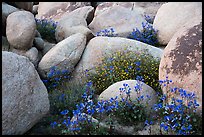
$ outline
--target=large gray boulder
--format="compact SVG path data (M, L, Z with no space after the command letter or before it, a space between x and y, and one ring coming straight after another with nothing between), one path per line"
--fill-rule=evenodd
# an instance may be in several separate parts
M49 102L47 90L40 78L32 63L25 57L16 54L12 52L2 51L2 135L22 135L38 122L49 110L50 105Z
M41 60L39 64L39 68L38 69L41 76L42 74L42 77L47 77L47 75L51 68L55 66L59 69L57 70L64 70L73 71L76 65L79 61L84 50L86 45L86 36L80 33L77 33L65 39L57 44L46 53Z
M31 48L33 44L34 36L35 38L36 28L36 23L33 14L27 11L16 11L18 12L11 13L7 18L6 34L8 41L12 47L21 50L27 50Z

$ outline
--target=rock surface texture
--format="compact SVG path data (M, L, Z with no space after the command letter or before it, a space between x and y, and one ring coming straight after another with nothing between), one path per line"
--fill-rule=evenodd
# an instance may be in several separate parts
M90 6L91 5L90 2L39 2L38 13L36 16L36 18L44 18L49 19L51 18L56 21L61 18L62 15L66 13L68 13L80 7L86 6Z
M50 71L51 67L57 66L56 67L60 70L64 70L73 71L73 70L75 66L78 62L79 61L83 51L84 51L86 43L86 36L80 33L78 33L71 36L60 42L52 48L44 55L39 64L39 71L42 76L42 77L46 77L47 73Z
M124 100L127 96L126 91L120 91L119 88L126 88L122 85L124 84L128 84L129 88L133 89L130 92L130 98L132 101L136 101L138 97L144 96L144 99L139 102L144 105L148 104L147 107L145 107L146 110L144 111L148 114L149 114L154 111L153 110L152 108L155 103L156 103L157 99L156 92L150 87L144 83L140 81L134 80L125 80L114 83L110 86L99 95L98 99L101 100L110 100L110 98L115 98L117 96L118 98L116 99L122 101L122 98L124 98ZM134 91L135 88L133 87L138 86L136 87L141 88L140 91ZM150 98L148 97L147 96L147 95L151 97ZM128 90L128 87L127 88Z
M30 129L34 125L49 111L50 104L49 103L47 90L40 78L38 74L33 65L26 57L20 56L12 52L2 51L2 135L20 135L24 133Z
M171 86L176 86L176 87L185 89L190 92L194 92L198 98L198 100L197 100L200 105L200 111L202 108L202 20L199 19L197 20L190 21L185 24L183 28L179 29L177 32L172 38L165 49L164 48L163 56L162 56L159 68L159 79L164 80L166 76L166 75L173 81L173 85ZM166 93L166 90L164 90L164 93Z
M169 2L165 4L164 4L159 8L154 20L153 27L158 30L158 39L159 43L163 45L167 45L170 40L177 30L183 26L186 22L190 20L194 20L194 18L202 18L202 3L200 2Z
M34 36L35 38L36 28L36 23L33 14L27 11L16 11L18 12L11 13L7 18L6 34L8 41L12 47L21 50L27 50L31 48L33 44Z

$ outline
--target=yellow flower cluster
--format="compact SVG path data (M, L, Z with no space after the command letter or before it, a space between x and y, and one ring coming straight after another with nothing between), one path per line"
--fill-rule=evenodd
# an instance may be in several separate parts
M139 54L132 51L126 51L119 51L109 56L105 56L102 60L102 64L99 66L95 68L96 72L96 74L91 74L90 80L92 81L94 86L96 90L95 94L99 94L103 91L109 86L116 82L124 80L132 79L136 79L136 76L142 76L146 84L157 90L158 86L158 77L159 61L155 59L149 53L148 55L148 51L145 51Z

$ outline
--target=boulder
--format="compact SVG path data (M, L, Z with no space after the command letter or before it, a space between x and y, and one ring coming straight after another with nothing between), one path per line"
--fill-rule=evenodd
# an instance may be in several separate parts
M39 72L44 78L47 77L47 73L50 71L51 67L57 66L58 70L66 70L73 71L73 70L75 66L78 62L79 61L84 50L86 45L86 36L80 33L78 33L69 37L62 41L57 44L46 53L41 60L39 64L39 69L38 67Z
M36 47L32 47L32 48L27 51L26 50L25 56L29 58L29 60L33 63L36 68L37 68L38 62L39 64L38 51Z
M2 51L2 135L22 135L38 122L49 110L50 105L49 102L47 90L40 78L32 63L25 57L16 54L11 52Z
M23 50L27 50L31 48L32 46L36 31L36 23L33 14L27 11L16 11L18 12L11 13L7 18L6 34L8 41L12 47L18 49Z
M121 6L130 10L138 10L142 12L143 16L145 15L149 15L150 17L154 17L156 14L158 10L161 6L161 5L165 3L166 2L99 2L97 3L101 3L103 4L98 4L98 7L97 5L95 13L94 15L96 16L102 13L106 10L110 10L112 7L117 5Z
M93 12L94 8L90 6L84 6L86 7L79 8L71 12L67 13L62 16L58 22L58 24L56 30L55 35L57 42L59 42L68 37L79 32L87 36L87 40L89 41L90 39L94 37L91 30L87 28L87 22L91 22L91 21L93 17Z
M20 10L12 6L7 4L4 2L2 2L2 33L5 37L6 35L6 20L9 14L13 13L14 12L18 11Z
M84 18L86 21L88 25L93 19L94 15L94 8L91 6L83 6L85 7L81 7L74 10L70 12L66 13L64 13L60 19L60 20L66 18L71 18L73 16L77 16L81 18Z
M43 39L39 37L35 37L34 40L34 46L39 50L43 50L44 48L44 40Z
M22 9L28 11L32 13L33 3L34 2L6 2L9 4L16 7L17 8Z
M95 15L93 20L89 25L89 27L93 32L96 36L96 33L104 29L114 28L116 34L121 37L128 37L135 28L137 28L140 30L142 30L142 22L146 23L146 21L143 16L143 11L142 11L138 9L134 9L126 8L125 6L117 5L118 4L114 5L112 4L114 3L110 2L110 6L112 6L109 10L105 10L96 16ZM131 5L131 3L126 3L127 6Z
M101 36L99 37L95 37L89 41L89 42L86 47L86 48L83 53L82 57L80 61L77 65L75 70L72 72L74 78L72 80L77 81L78 83L79 79L83 81L82 79L86 78L86 76L84 74L85 71L88 70L93 73L95 73L95 72L94 68L98 66L102 63L102 59L107 55L111 55L116 52L119 51L131 51L136 53L137 54L138 52L142 52L145 50L149 50L150 54L154 57L159 59L160 60L163 50L160 49L156 47L134 40L125 38L117 37L105 37Z
M48 51L56 45L57 44L46 42L48 41L44 41L44 47L42 51L42 55L44 56Z
M85 6L89 6L91 5L90 2L39 2L38 15L37 13L36 18L40 19L43 18L49 19L51 18L55 21L56 21L61 18L62 15L67 12L68 13L78 8Z
M124 80L115 83L110 86L99 95L98 100L108 100L111 98L115 98L117 95L117 100L120 101L122 101L122 97L124 100L127 96L126 91L122 91L122 92L118 89L122 88L126 88L122 85L124 84L128 84L129 88L131 88L130 94L130 99L134 102L136 101L137 103L137 99L142 96L144 96L144 98L140 100L140 103L145 106L145 111L148 115L153 112L155 111L152 109L153 105L157 103L157 98L156 93L151 87L140 81L136 80ZM138 87L142 89L139 90L139 92L134 90L136 85ZM151 97L146 97L149 96Z
M184 24L190 20L194 20L195 16L197 18L202 18L202 3L200 2L169 2L167 3L162 5L159 9L155 17L155 19L153 23L153 27L158 30L158 39L159 43L163 45L167 45L170 40L174 34L175 33L176 33L178 29L182 27L183 25Z
M159 68L159 79L161 80L165 80L166 76L174 82L168 87L173 87L182 88L186 90L188 91L186 92L194 92L198 98L197 100L200 105L198 109L202 110L202 22L201 18L196 20L191 20L188 22L181 28L176 32L164 50L161 60ZM163 92L166 93L168 88L163 88ZM175 94L177 98L179 95Z
M87 37L87 41L88 41L94 37L94 36L91 30L86 27L82 25L81 25L70 27L66 25L65 26L59 25L56 30L55 35L57 41L59 42L65 39L70 36L79 32L83 34Z
M26 50L21 50L13 48L10 49L10 51L19 55L23 56L28 57L28 59L32 62L30 63L34 63L32 64L37 68L38 63L39 61L38 54L38 50L34 47L30 48L29 50L25 51Z

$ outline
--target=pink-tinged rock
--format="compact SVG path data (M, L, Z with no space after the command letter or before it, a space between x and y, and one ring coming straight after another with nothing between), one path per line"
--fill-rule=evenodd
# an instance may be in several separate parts
M42 118L48 113L50 107L47 90L45 86L41 80L35 68L28 58L21 56L11 52L2 51L2 135L21 135L30 129Z
M11 13L7 18L6 33L6 34L8 41L12 47L18 49L23 50L27 50L31 48L33 44L34 36L35 38L36 28L36 23L34 17L34 16L31 12L25 11L19 11Z
M158 30L158 39L159 43L166 46L172 37L177 31L180 28L187 22L190 20L194 20L193 17L202 18L202 3L200 2L169 2L167 3L162 5L159 9L155 17L154 24L153 22L153 27Z
M109 10L114 6L118 5L129 9L130 10L138 10L142 12L144 16L145 15L148 15L152 17L154 17L156 14L158 9L160 8L162 4L167 3L165 2L102 2L104 3L100 3L96 8L94 16L96 16L102 13L106 10Z
M197 100L200 105L199 110L203 109L202 108L202 20L200 19L196 19L198 20L193 20L188 22L181 28L176 32L164 50L161 60L159 68L159 79L162 80L166 79L166 75L168 75L168 79L171 79L173 82L170 87L176 87L185 89L189 92L194 92L198 98ZM164 87L163 91L165 94L167 92L165 88ZM179 97L179 94L175 96Z
M67 12L68 13L78 8L85 6L89 6L91 5L90 2L39 2L38 13L36 16L36 18L41 19L39 18L43 18L50 19L51 18L56 21L58 19L60 19L63 14Z
M146 21L143 16L143 11L142 11L139 9L133 9L127 8L123 6L117 5L113 6L108 10L105 10L96 16L95 16L93 20L89 25L89 27L96 36L96 33L104 29L114 28L115 32L116 33L121 37L128 37L135 28L137 28L140 30L142 30L142 22L146 23ZM130 6L130 3L129 4Z
M58 26L57 24L55 35L57 42L59 42L68 37L79 32L87 36L87 40L91 40L90 39L95 36L93 35L91 30L87 27L87 19L90 23L90 20L92 20L93 12L93 7L89 6L84 6L86 7L79 8L69 13L62 15L64 16L59 19L61 20L58 20Z
M80 18L84 18L86 21L88 25L93 19L94 15L94 8L91 6L83 6L85 7L81 7L74 10L73 11L64 13L59 20L66 18L72 18L73 16L77 17L76 16Z

